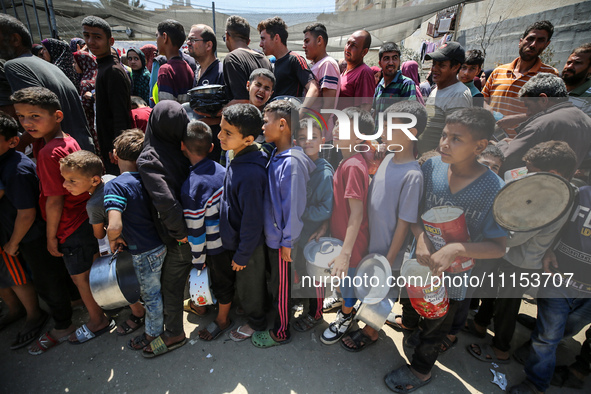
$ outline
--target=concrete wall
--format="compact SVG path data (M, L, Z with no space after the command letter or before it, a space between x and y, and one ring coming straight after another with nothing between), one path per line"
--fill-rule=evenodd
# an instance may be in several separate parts
M549 6L546 1L536 1L526 7L516 8L515 14L509 9L508 15L513 16L498 23L498 27L486 51L485 68L493 68L497 65L510 62L518 56L518 42L526 27L537 20L549 20L555 25L555 31L551 43L543 55L543 60L557 68L560 72L571 51L579 45L591 41L591 1L579 2L554 9L549 9L539 12L530 12L530 10ZM484 3L466 5L462 16L460 30L456 38L466 49L481 49L481 38L484 32L483 22L478 22L485 13ZM500 14L492 12L489 19L488 32L492 31L497 23L489 23L498 20ZM515 15L524 14L522 16L512 17ZM475 8L478 4L480 11ZM475 17L477 13L481 18ZM516 7L521 6L516 2ZM566 2L562 0L561 5ZM469 28L464 26L475 26Z

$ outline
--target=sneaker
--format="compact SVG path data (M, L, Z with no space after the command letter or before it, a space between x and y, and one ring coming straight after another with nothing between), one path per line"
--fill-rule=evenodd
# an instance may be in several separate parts
M347 332L350 329L352 321L352 315L349 315L349 317L345 317L342 310L338 310L336 318L323 333L320 338L321 342L327 345L333 344L339 341Z
M337 297L335 293L334 293L329 297L325 298L323 302L323 312L328 312L334 309L342 306L343 302L341 298Z

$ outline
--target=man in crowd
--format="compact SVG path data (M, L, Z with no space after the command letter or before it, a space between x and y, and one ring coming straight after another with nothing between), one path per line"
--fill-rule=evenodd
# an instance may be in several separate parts
M512 62L498 67L493 71L482 91L485 100L494 110L505 116L497 122L498 126L504 129L511 138L515 136L515 127L526 120L528 116L523 105L516 100L506 98L517 98L520 88L534 76L540 72L558 74L554 68L542 63L540 56L550 43L554 29L552 23L548 21L538 21L526 29L519 41L519 57Z
M565 83L569 98L572 103L586 113L591 116L591 78L588 77L591 72L591 43L586 43L573 50L568 59L562 71L562 78Z
M373 100L373 96L375 92L375 81L374 74L370 67L364 63L364 58L367 54L371 45L371 36L369 32L365 30L360 30L353 33L348 39L345 46L344 51L345 60L347 65L346 69L341 75L341 88L340 97L345 98L356 98L352 101L351 99L339 100L339 108L344 108L352 106L359 106L362 110L370 111Z

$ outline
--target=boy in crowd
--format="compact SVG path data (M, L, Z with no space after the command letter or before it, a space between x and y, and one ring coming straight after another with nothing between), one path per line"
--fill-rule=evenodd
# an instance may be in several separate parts
M303 226L293 259L297 273L301 276L307 275L306 266L306 260L303 254L303 249L309 240L323 236L327 233L327 227L323 225L331 218L333 202L333 182L334 168L324 159L319 157L320 147L325 141L322 132L316 123L312 123L312 138L308 139L308 119L302 119L300 123L295 142L314 163L316 167L310 174L310 178L307 184L306 201L306 208L302 216ZM310 330L322 321L323 312L324 286L313 285L312 289L304 288L304 301L308 299L307 312L292 323L293 327L296 331L303 332Z
M72 279L79 291L90 317L89 322L79 328L70 336L69 341L74 344L83 343L109 331L114 326L114 322L109 320L95 301L90 291L89 280L89 272L95 255L98 251L98 245L93 235L86 211L86 203L90 196L86 193L75 196L66 190L73 181L71 172L66 169L60 170L60 159L73 152L80 150L79 146L73 138L61 130L61 123L63 116L58 98L54 93L45 88L27 88L16 92L11 97L19 121L25 130L36 139L34 153L37 160L37 170L40 182L40 206L43 217L46 221L47 249L53 256L62 257ZM65 339L53 340L49 337L40 337L32 352L49 349Z
M574 205L575 209L567 217L566 223L562 229L556 246L547 251L542 261L543 272L562 277L562 281L550 282L539 290L537 296L537 315L536 326L531 336L531 348L525 362L525 369L526 380L516 386L509 388L508 393L535 393L547 391L552 381L560 381L561 369L556 367L556 352L561 339L573 336L591 322L591 280L588 260L579 257L591 255L591 239L588 235L591 206L591 186L580 187ZM588 333L581 352L574 364L569 367L566 379L582 387L584 378L589 369L589 338ZM541 151L535 152L539 145L527 153L524 159L528 165L528 172L547 171L559 164L548 165L554 160L546 157ZM558 144L563 142L550 141L549 143Z
M262 112L270 97L273 95L276 81L275 75L269 70L264 68L260 68L254 70L250 75L249 80L246 85L246 88L249 94L249 102Z
M481 108L469 108L458 110L448 116L441 137L439 145L440 157L433 157L423 164L422 169L424 176L424 195L420 215L436 206L447 205L461 207L466 214L466 222L471 238L478 242L448 243L436 252L421 223L413 224L412 229L417 241L416 256L419 263L430 267L434 275L439 275L449 267L457 257L466 257L476 259L490 259L502 257L505 253L506 231L495 223L492 213L492 204L497 193L503 187L503 181L486 167L477 162L477 157L486 148L494 130L495 120L491 113ZM438 319L420 319L420 330L415 331L417 342L410 366L404 365L388 374L385 378L386 385L395 392L407 392L423 386L431 381L431 370L437 358L443 342L449 332L457 313L467 313L470 300L456 301L451 298L447 315ZM454 293L461 289L452 286L447 293Z
M107 233L112 253L125 248L132 256L134 268L140 285L140 293L145 305L145 333L129 341L127 346L133 350L141 350L151 343L152 352L143 351L142 355L147 358L156 357L164 351L174 350L174 345L167 348L160 336L163 332L164 320L160 278L162 267L166 254L166 248L159 236L151 215L151 202L141 180L137 167L136 161L143 149L144 135L140 129L131 129L124 132L114 140L115 154L121 175L104 186L104 206L108 216L108 223Z
M152 110L141 97L137 96L131 96L131 110L132 124L132 128L137 128L141 130L145 133L150 115Z
M402 130L396 129L387 133L387 122L385 117L383 139L387 146L395 145L397 152L388 154L381 163L369 187L368 200L369 238L369 253L377 253L386 257L392 267L393 277L398 277L408 243L411 224L417 223L418 219L419 204L423 190L423 175L415 157L415 150L416 142L408 137ZM427 120L427 112L424 106L416 101L403 101L394 104L385 110L385 116L389 113L406 113L414 115L417 119L417 124L408 130L417 138L425 128ZM341 343L346 350L356 352L361 350L377 341L379 332L368 325L362 329L355 331L344 337ZM393 289L388 297L394 300L398 299L398 289ZM393 123L405 123L400 119L394 119Z
M191 121L187 127L187 131L181 143L181 150L191 163L189 176L181 188L181 202L189 233L188 238L192 253L192 265L200 271L207 263L212 279L216 277L213 271L221 269L225 263L227 269L231 269L231 258L226 260L219 231L219 209L226 170L221 165L206 157L213 149L213 139L210 127L201 121ZM218 317L206 328L199 331L200 338L206 340L213 340L232 326L228 315L231 303L225 302L224 294L217 293L216 288L217 283L213 281L213 289L219 304Z
M111 56L111 47L114 43L111 28L107 22L101 18L94 16L88 16L82 20L83 36L88 48L97 59L98 69L96 80L96 130L99 140L101 154L107 173L118 174L118 168L112 158L113 140L123 130L128 129L131 125L130 113L131 107L130 97L131 93L131 82L124 68Z
M48 254L45 239L45 226L37 210L39 194L39 185L34 163L22 153L15 150L19 142L17 122L6 113L0 112L0 296L9 309L0 319L0 329L4 328L26 315L26 322L9 348L15 350L28 345L40 336L49 316L40 308L35 288L26 269L28 265L35 275L37 287L50 308L56 322L56 328L58 323L64 328L71 326L71 309L67 291L54 286L61 285L65 278L62 270L56 270L56 267L63 267L63 261ZM60 276L59 283L53 283L57 272Z
M476 335L484 337L488 326L494 315L495 334L491 346L487 344L471 344L467 349L471 355L481 361L503 363L509 362L509 352L523 295L527 289L520 286L512 288L503 288L498 290L498 298L494 300L485 300L472 322L468 322L468 326ZM551 247L556 236L568 219L570 210L555 222L539 230L527 232L510 232L507 242L508 250L503 259L497 261L496 269L508 277L515 275L519 277L526 275L530 278L533 274L541 272L544 253ZM530 173L543 171L556 174L570 181L576 169L577 159L575 152L563 141L547 141L539 144L529 150L523 158Z
M167 63L159 67L157 80L158 88L158 100L174 100L182 104L189 101L188 91L193 87L194 81L194 73L190 66L180 55L179 50L185 42L186 36L184 29L180 22L170 19L158 23L156 41L159 53L167 57Z
M445 125L445 120L447 116L459 108L472 107L472 96L469 89L459 81L457 75L461 66L465 61L465 53L463 47L456 42L448 42L432 53L426 55L424 59L433 61L431 74L436 87L430 94L426 102L426 106L430 115L428 121L425 131L421 135L418 141L418 151L420 156L427 151L437 148L440 140L442 131Z
M226 281L224 287L217 285L219 293L227 294L219 301L230 304L233 298L235 288L248 322L229 333L230 338L235 341L243 341L251 337L256 330L264 330L266 326L266 318L264 308L266 292L265 254L263 242L263 224L259 217L263 211L263 203L267 182L266 166L267 160L264 154L253 144L256 137L260 134L263 121L259 110L251 104L236 104L225 108L222 112L221 130L218 136L223 150L233 150L234 158L227 168L220 208L220 232L223 248L230 254L229 267L223 266L224 271L221 279ZM220 284L221 280L213 279Z
M273 330L255 332L251 339L255 347L266 348L291 342L289 322L291 314L291 273L292 251L296 246L303 226L302 217L306 206L305 191L310 172L315 169L315 165L300 147L293 147L293 131L299 130L299 117L296 106L287 100L278 100L269 104L265 109L263 130L266 142L275 144L276 148L273 152L268 165L268 182L264 200L264 229L271 274L269 289L273 297L276 316Z
M108 218L104 206L104 185L115 177L108 174L104 176L105 182L101 176L104 169L100 158L91 152L81 150L74 152L59 161L61 168L69 170L72 182L68 182L65 186L70 193L74 195L81 195L87 193L91 195L86 204L86 211L89 218L89 222L92 226L94 235L97 240L102 240L107 236L106 228L108 224ZM125 335L134 331L143 324L145 311L140 301L130 305L132 312L128 320L122 323L117 329L118 335Z
M484 63L484 56L480 50L468 50L465 55L465 60L462 64L458 73L458 80L468 87L473 98L477 96L473 103L474 106L483 107L484 102L483 95L474 84L474 78L482 73L482 66Z
M354 134L351 126L354 118L358 123L358 128L361 133L367 135L373 134L374 128L374 122L369 112L352 107L342 110L351 121L342 125L337 122L333 131L333 142L343 154L343 159L336 170L333 179L334 199L333 210L331 218L331 232L333 237L343 241L342 251L331 264L331 275L339 277L342 281L340 287L344 302L335 319L323 333L320 338L323 343L329 345L338 342L351 327L353 308L356 302L351 281L355 274L356 268L360 261L367 253L369 241L369 236L367 206L367 196L369 185L369 172L368 165L361 153L355 153L355 149L365 145L365 141ZM350 135L350 139L345 139L344 135Z
M488 167L493 172L498 175L500 169L505 159L505 158L501 150L497 147L493 145L489 145L478 157L478 162Z

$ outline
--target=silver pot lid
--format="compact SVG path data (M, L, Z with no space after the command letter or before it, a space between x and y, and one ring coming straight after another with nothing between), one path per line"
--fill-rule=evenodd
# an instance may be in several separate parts
M304 248L304 256L307 262L323 268L328 268L328 264L340 254L342 249L343 243L341 240L335 238L325 237L321 237L318 242L314 240L310 241Z

